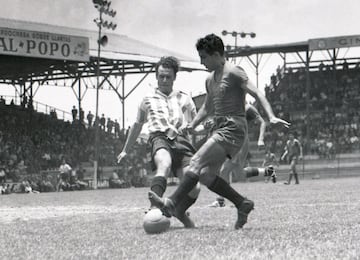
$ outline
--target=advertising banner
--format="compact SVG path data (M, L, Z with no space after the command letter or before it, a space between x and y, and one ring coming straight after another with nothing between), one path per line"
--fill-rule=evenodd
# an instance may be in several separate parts
M312 50L324 50L329 49L342 48L360 46L360 35L354 35L350 36L343 36L326 38L310 39L309 42L309 49Z
M6 28L0 27L0 54L5 55L10 55L34 57L39 58L54 59L80 61L89 61L89 39L86 37L66 35L46 32L31 31L25 30Z

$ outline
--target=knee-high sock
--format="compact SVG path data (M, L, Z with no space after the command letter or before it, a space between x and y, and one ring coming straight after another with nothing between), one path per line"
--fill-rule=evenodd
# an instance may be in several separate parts
M298 174L296 173L294 173L295 181L296 185L297 184L299 183Z
M240 206L244 199L244 197L242 196L235 190L225 181L221 178L217 176L213 182L208 188L212 191L225 198L234 203L235 206L238 207Z
M178 217L182 217L185 213L188 208L195 203L195 202L197 198L193 198L191 197L187 194L184 198L182 198L176 206L175 212L175 216Z
M190 171L187 171L184 175L177 188L171 196L168 197L174 202L175 208L179 202L194 188L199 180L199 176L196 174Z
M248 167L244 168L244 170L245 173L247 178L252 177L253 177L261 175L265 175L265 173L266 169L264 168L251 167Z
M254 167L247 167L243 169L245 170L244 171L247 178L257 176L259 175L259 171L258 168Z
M292 179L293 174L291 172L289 175L288 183L290 183Z
M162 197L166 189L167 185L167 179L165 177L161 176L155 176L152 180L150 189L154 192L159 196ZM151 206L153 206L152 204Z

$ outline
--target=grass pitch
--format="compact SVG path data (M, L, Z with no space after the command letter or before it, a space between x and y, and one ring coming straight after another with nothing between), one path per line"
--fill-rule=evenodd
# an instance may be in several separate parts
M301 180L301 185L266 184L262 182L242 183L234 183L233 186L244 195L255 201L255 209L249 216L248 222L242 230L233 230L237 212L228 201L225 208L213 208L207 207L217 197L203 186L198 200L190 211L197 228L192 230L184 229L176 219L172 219L170 228L165 234L147 235L142 228L142 219L149 204L147 198L148 188L114 189L73 192L4 195L0 197L0 255L5 259L192 259L360 259L360 177L327 179ZM168 187L167 195L176 187Z

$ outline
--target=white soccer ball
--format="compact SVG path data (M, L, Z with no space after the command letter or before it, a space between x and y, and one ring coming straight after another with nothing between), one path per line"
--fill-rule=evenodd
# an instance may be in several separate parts
M169 229L170 225L170 219L163 215L160 209L150 209L145 215L143 219L143 227L146 233L151 234L164 232Z

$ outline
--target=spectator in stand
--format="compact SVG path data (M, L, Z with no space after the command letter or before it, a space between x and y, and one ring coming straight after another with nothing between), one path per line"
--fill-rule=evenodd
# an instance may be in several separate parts
M298 139L294 138L297 137L297 136L295 132L294 133L290 132L288 137L289 137L288 141L286 143L285 150L282 156L281 155L281 160L285 160L286 157L290 165L290 168L291 172L290 172L288 181L283 184L285 184L289 185L291 182L293 174L295 178L295 184L299 184L299 180L297 171L296 166L298 162L299 158L301 160L303 156L303 152L301 144Z
M109 179L109 187L112 188L127 188L131 185L124 180L125 179L121 179L116 171L114 171Z
M81 124L85 123L84 122L84 112L82 108L80 108L79 119Z
M107 120L106 128L107 126L107 131L110 135L112 132L114 123L113 122L109 117Z
M71 111L73 120L73 123L77 118L77 114L78 112L75 106L74 105Z
M5 100L2 95L0 98L0 106L5 106L6 104Z
M86 188L87 184L79 179L77 173L77 171L73 170L72 170L70 174L69 183L70 190L84 190Z
M70 176L72 169L70 165L66 163L66 159L64 158L63 157L62 162L59 168L60 173L58 177L57 190L58 191L64 190L68 190L69 188L69 184Z
M49 175L44 175L46 176L42 176L42 180L38 183L39 187L40 192L51 192L55 191L55 188L51 181L51 179Z
M50 117L54 119L57 119L57 116L56 109L51 109L50 113Z
M95 119L93 126L96 127L100 127L100 120L99 116L96 116Z
M102 130L105 130L105 124L106 120L104 115L103 113L100 119L100 126Z
M8 184L2 183L4 184L0 184L0 194L4 194L6 195L11 193L11 188L9 182Z
M115 137L118 138L120 137L120 125L117 120L116 118L114 124L115 133Z
M5 183L6 179L6 174L5 169L6 168L2 167L0 169L0 184L1 184Z
M91 112L90 110L87 115L88 125L90 128L92 125L92 123L94 116Z

